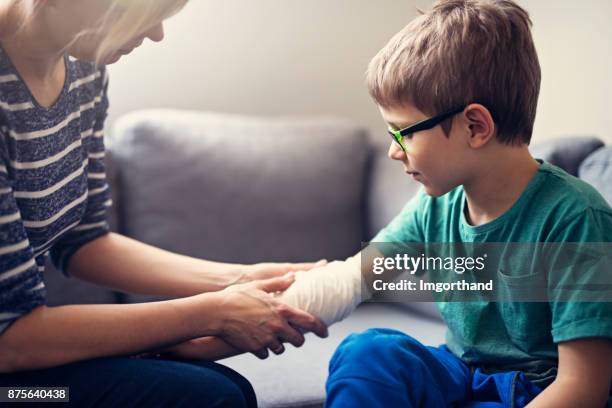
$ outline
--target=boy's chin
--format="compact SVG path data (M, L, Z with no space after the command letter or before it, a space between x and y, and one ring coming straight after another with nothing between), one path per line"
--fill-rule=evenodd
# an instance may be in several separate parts
M422 184L426 194L432 197L439 197L444 195L453 189L451 188L442 188L426 183L420 183Z

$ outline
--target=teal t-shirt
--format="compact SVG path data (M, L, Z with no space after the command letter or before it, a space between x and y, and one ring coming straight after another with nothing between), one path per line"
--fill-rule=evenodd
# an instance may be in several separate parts
M519 198L507 212L489 223L477 226L470 225L465 218L466 197L462 187L458 187L441 197L431 197L422 192L409 202L398 216L374 238L371 242L421 242L426 243L463 242L522 243L587 242L612 243L612 210L603 197L590 185L545 162L541 162L540 168ZM556 343L586 337L604 337L612 339L612 302L574 302L565 301L533 302L493 302L481 301L436 303L448 327L446 338L449 349L466 363L495 367L545 360L556 360L558 356ZM530 279L539 279L537 273L520 277L521 284L530 285ZM568 271L579 274L583 271Z

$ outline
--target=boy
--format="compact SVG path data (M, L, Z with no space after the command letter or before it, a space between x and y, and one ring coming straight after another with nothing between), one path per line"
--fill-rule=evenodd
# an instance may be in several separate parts
M420 194L393 221L374 238L373 242L485 242L510 243L591 242L608 243L612 241L612 210L594 188L547 163L534 160L528 152L540 86L540 67L530 31L531 23L527 12L510 0L441 0L396 35L369 64L368 85L393 138L388 157L401 162L406 173L421 183L426 194ZM329 407L443 407L447 406L496 407L599 407L607 402L612 376L612 302L561 302L506 303L502 302L440 302L438 306L448 326L447 344L439 348L427 347L407 335L393 330L374 329L347 337L332 358L327 386ZM534 275L514 275L527 286Z
M421 183L424 189L372 242L376 243L494 243L511 252L513 243L607 243L612 242L612 210L593 188L552 165L532 159L527 147L531 138L540 84L540 67L530 31L529 14L509 0L449 0L436 2L431 11L417 18L391 40L370 63L367 82L393 137L388 156L403 163L405 172ZM550 302L450 302L437 304L448 326L447 344L439 348L426 347L406 334L391 330L375 329L351 336L341 344L332 359L327 383L328 407L523 407L596 407L605 405L612 377L612 303L573 301L553 297ZM305 273L297 272L295 283L279 296L280 300L315 315L328 325L345 318L361 300L362 278L371 289L374 276L367 266L371 257L380 257L383 246L372 244L358 255ZM177 346L168 351L186 357L204 357L212 345L230 355L238 352L218 339L206 339ZM543 274L539 271L534 272L519 263L530 260L523 256L511 271L499 271L497 283L516 280L526 287L535 286ZM570 264L580 283L595 283L587 269Z

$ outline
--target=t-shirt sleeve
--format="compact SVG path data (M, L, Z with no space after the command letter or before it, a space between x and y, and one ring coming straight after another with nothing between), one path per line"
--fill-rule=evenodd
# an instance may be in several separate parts
M565 243L559 247L563 253L559 256L560 261L556 262L549 278L549 296L552 315L552 336L555 343L583 338L596 337L612 338L612 272L610 268L612 241L612 212L589 208L569 221L562 233L555 241Z
M108 233L110 229L107 219L107 210L112 204L111 194L106 175L104 135L104 124L109 106L107 94L108 88L108 78L106 68L100 69L102 89L96 100L96 114L92 131L84 138L83 143L88 155L87 173L88 177L88 194L86 211L80 223L63 236L51 249L50 253L54 266L68 276L68 265L71 258L82 246Z
M0 159L0 335L18 318L39 306L45 304L46 291L41 272L34 258L33 251L27 236L24 224L21 217L8 175L6 161L4 157Z

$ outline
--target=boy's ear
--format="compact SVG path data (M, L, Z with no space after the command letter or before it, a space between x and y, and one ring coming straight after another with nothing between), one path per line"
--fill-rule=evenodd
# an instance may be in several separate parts
M487 144L492 139L495 137L495 124L491 114L487 108L480 104L475 103L467 106L464 111L469 131L469 137L468 142L472 148L479 148Z

